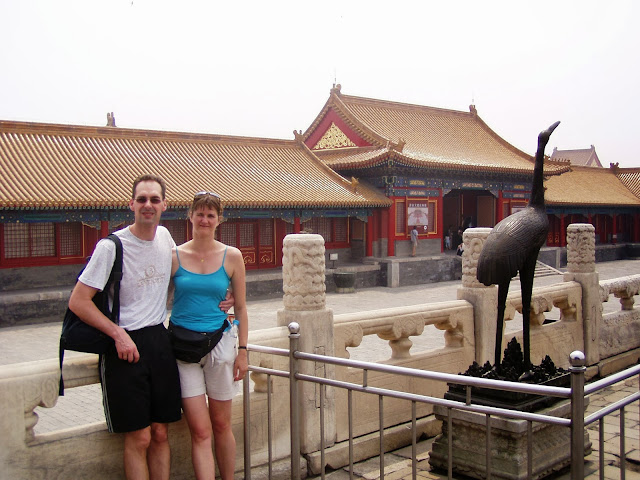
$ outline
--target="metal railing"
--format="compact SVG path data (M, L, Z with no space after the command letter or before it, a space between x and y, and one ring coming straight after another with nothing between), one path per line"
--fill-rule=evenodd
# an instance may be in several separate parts
M573 352L570 357L570 368L571 384L570 388L528 384L442 373L300 352L297 347L300 336L298 324L294 322L289 325L290 349L284 349L249 345L249 351L280 356L289 357L289 372L250 365L250 371L267 375L268 427L268 476L272 479L272 432L271 383L269 375L289 378L291 465L291 479L299 479L301 475L299 382L312 382L320 385L320 451L321 479L325 478L325 387L341 388L348 390L349 445L349 476L353 478L354 457L353 453L352 392L359 392L379 396L379 437L380 479L384 480L384 456L385 452L384 425L384 398L404 399L412 403L412 478L417 479L417 448L416 405L420 403L441 406L447 409L448 460L448 478L453 478L453 466L452 411L456 410L486 414L486 478L491 478L492 472L491 457L491 416L523 420L527 421L527 478L533 478L532 427L535 422L571 428L571 479L584 479L584 459L585 453L584 428L599 420L600 479L604 479L604 416L620 410L620 458L622 479L625 471L624 410L626 406L640 399L639 391L601 409L585 418L585 397L640 373L640 364L589 385L585 387L585 358L581 351ZM571 407L569 418L481 405L471 403L471 390L474 387L569 399ZM466 398L464 402L392 390L368 385L367 376L370 371L383 372L465 386ZM358 384L300 373L300 361L307 361L353 368L362 370L362 382ZM250 409L250 383L247 375L244 380L244 453L245 479L251 480Z

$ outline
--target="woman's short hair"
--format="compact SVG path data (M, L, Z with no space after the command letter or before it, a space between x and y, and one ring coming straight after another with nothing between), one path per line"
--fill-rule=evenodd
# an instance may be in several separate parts
M202 208L206 208L215 209L217 212L219 217L221 217L223 212L223 208L221 203L220 196L213 192L202 191L195 194L191 205L188 214L189 216L196 211Z

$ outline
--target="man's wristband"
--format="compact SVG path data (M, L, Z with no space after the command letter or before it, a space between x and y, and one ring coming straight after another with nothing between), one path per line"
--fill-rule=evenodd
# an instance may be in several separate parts
M247 346L239 346L238 349L242 349L247 350Z

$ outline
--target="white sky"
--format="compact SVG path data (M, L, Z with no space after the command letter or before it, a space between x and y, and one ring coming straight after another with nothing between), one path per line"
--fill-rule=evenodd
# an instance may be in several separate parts
M0 119L86 125L106 125L106 112L114 111L118 127L152 129L293 139L292 130L305 130L321 109L336 79L345 94L467 111L473 99L482 119L504 139L528 153L535 153L537 133L557 120L562 120L546 150L584 148L594 145L604 167L619 161L620 167L640 167L635 140L640 126L640 60L640 1L478 1L318 1L113 0L0 0Z

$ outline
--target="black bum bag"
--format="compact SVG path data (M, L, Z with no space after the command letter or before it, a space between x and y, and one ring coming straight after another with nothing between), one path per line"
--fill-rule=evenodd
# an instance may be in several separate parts
M209 333L205 332L198 332L181 327L169 322L168 332L174 355L176 359L191 363L197 363L215 347L222 337L224 331L230 325L226 319L219 329Z

